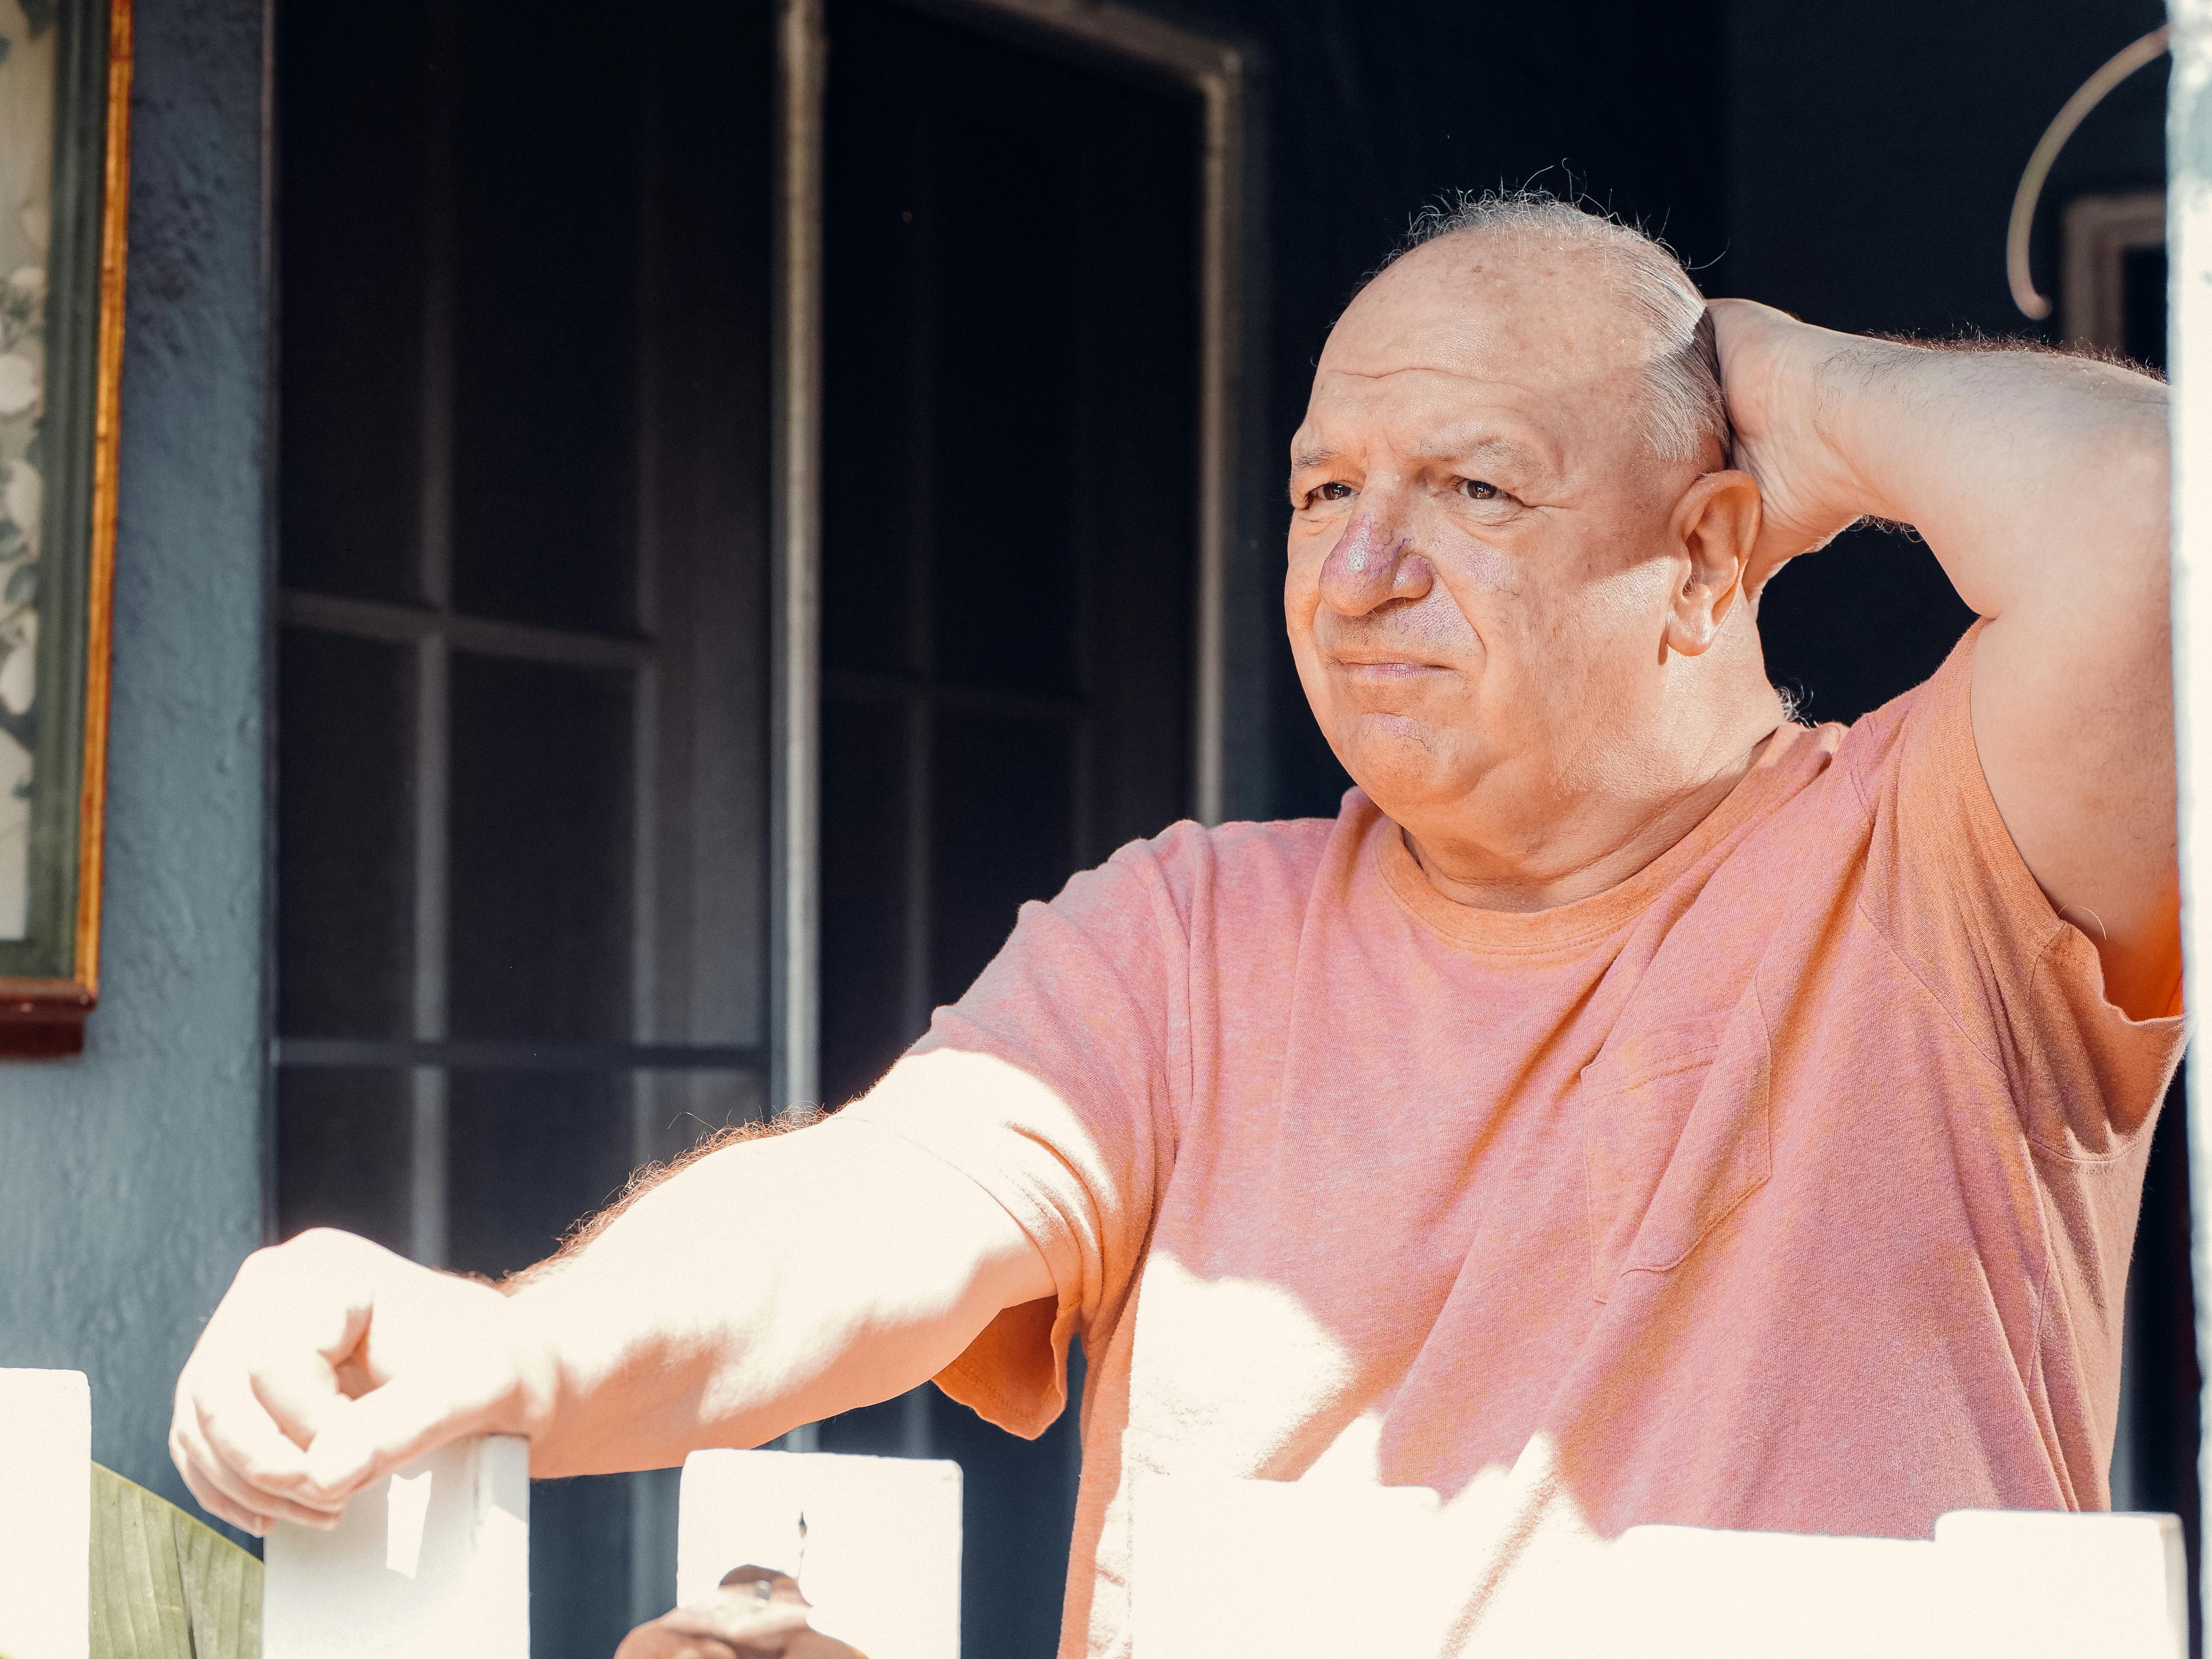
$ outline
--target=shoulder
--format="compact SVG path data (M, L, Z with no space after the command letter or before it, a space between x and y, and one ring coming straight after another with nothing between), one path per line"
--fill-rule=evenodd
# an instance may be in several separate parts
M1337 817L1230 823L1211 827L1185 819L1154 836L1125 844L1100 866L1073 876L1049 907L1072 921L1126 927L1140 914L1187 939L1225 929L1239 932L1272 923L1296 929L1328 872L1355 853L1378 814L1357 789L1348 791Z
M963 1042L999 1041L1009 1056L1034 1053L1042 1031L1110 1030L1145 1034L1152 1054L1169 1054L1191 1018L1194 998L1210 1004L1218 989L1250 994L1257 966L1294 960L1300 929L1340 830L1338 820L1291 820L1207 827L1187 821L1121 847L1101 865L1073 875L1050 901L1022 904L1011 935L954 1008L940 1011L927 1043L942 1044L956 1031Z
M1956 787L1980 783L1980 769L1973 756L1969 710L1973 646L1978 626L1969 629L1932 676L1850 724L1837 753L1840 768L1870 811L1893 787L1910 753L1923 750Z

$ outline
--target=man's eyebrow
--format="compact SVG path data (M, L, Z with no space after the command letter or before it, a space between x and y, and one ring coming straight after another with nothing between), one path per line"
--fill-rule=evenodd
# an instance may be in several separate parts
M1534 469L1544 465L1544 456L1527 444L1500 434L1484 435L1446 431L1433 435L1418 447L1425 459L1472 462L1490 459Z
M1457 434L1447 430L1431 436L1416 448L1427 460L1447 459L1462 463L1492 460L1539 471L1546 466L1546 456L1531 446L1502 434ZM1331 465L1341 458L1342 452L1331 447L1316 445L1300 447L1292 453L1290 465L1292 474Z

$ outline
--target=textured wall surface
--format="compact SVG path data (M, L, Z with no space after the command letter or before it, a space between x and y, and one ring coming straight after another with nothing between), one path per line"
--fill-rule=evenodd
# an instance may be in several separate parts
M106 896L103 998L79 1060L0 1066L0 1364L79 1368L92 1379L94 1456L131 1478L183 1499L165 1449L169 1390L198 1329L260 1230L264 635L264 359L261 261L261 9L258 0L139 0Z

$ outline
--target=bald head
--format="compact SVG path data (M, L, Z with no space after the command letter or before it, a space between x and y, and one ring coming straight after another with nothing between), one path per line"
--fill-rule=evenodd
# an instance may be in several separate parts
M1462 361L1474 350L1494 358L1503 345L1516 358L1549 353L1555 378L1587 382L1583 376L1634 377L1640 384L1644 443L1658 460L1725 465L1730 445L1704 296L1669 249L1639 231L1538 191L1462 198L1449 211L1431 208L1417 216L1407 238L1355 296L1323 356L1345 367L1389 336L1408 357L1431 351L1431 362ZM1526 349L1513 351L1506 331Z
M1727 466L1727 429L1697 289L1663 249L1631 230L1555 202L1523 197L1482 201L1431 218L1346 308L1327 343L1291 453L1285 617L1295 659L1318 721L1353 780L1425 849L1462 841L1472 868L1495 856L1527 872L1596 822L1581 811L1590 801L1645 798L1655 779L1692 776L1711 743L1733 749L1747 724L1771 730L1778 711L1741 578L1760 514L1756 481Z

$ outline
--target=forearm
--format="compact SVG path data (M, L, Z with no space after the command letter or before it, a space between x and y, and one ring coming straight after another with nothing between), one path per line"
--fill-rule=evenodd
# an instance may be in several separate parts
M1989 617L2047 605L2077 627L2094 612L2162 629L2166 586L2167 467L2166 388L2148 378L2110 364L2045 352L1930 349L1823 333L1824 356L1812 379L1819 434L1837 459L1838 509L1911 524L1922 533L1968 606Z
M582 1250L517 1292L513 1301L524 1336L533 1473L542 1476L669 1465L702 1445L756 1445L800 1423L896 1395L941 1370L1028 1281L1006 1269L1011 1251L1028 1248L1010 1218L971 1182L890 1134L836 1123L728 1148L703 1158L647 1194Z

